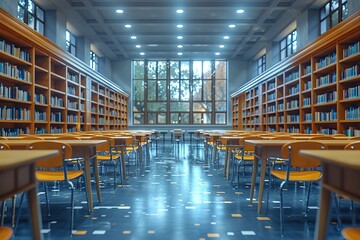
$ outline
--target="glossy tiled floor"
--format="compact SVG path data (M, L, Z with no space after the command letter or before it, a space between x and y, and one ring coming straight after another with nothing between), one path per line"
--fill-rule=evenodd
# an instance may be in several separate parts
M197 152L194 146L190 148L188 144L182 145L178 151L170 143L165 146L159 144L157 154L154 147L151 153L151 160L146 162L145 167L138 170L133 166L129 167L129 178L125 185L120 185L114 190L111 179L103 174L102 203L95 203L95 211L89 215L87 210L84 191L75 192L76 203L75 218L75 230L72 239L143 239L174 239L178 240L229 239L280 239L278 191L271 191L269 213L265 215L258 215L256 211L257 204L251 205L249 201L249 191L250 173L243 175L240 189L233 188L230 183L223 178L223 169L218 170L204 164L204 158L201 152ZM289 186L285 194L285 211L286 218L284 239L313 239L319 186L315 186L312 193L310 205L312 209L307 220L303 216L305 191L303 186ZM43 230L45 239L70 239L68 228L69 224L69 195L65 188L52 191L51 202L51 217L46 216L46 206L42 203L43 219ZM15 239L29 239L30 233L26 209L22 215L21 221L17 230ZM328 239L342 239L340 234L336 229L336 225L332 224L328 229L329 235ZM45 197L40 193L39 199L43 202ZM348 208L344 199L343 210ZM347 216L343 216L344 222L349 221ZM250 167L245 170L250 172Z

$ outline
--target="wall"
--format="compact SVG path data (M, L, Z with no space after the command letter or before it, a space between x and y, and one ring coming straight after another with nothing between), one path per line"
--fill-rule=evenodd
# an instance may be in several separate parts
M49 10L45 11L45 17L46 21L45 26L45 36L57 45L64 50L66 50L66 21L65 17L61 15L58 11L54 10Z
M111 64L112 72L111 79L117 84L122 87L123 90L129 93L131 93L131 78L132 80L131 73L131 60L121 60L117 61L113 61Z
M17 17L17 11L18 1L10 0L0 0L0 8L2 8L6 11L10 13L12 15L16 17Z

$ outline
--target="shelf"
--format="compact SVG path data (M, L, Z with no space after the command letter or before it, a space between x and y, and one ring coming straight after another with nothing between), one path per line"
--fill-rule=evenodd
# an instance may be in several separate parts
M329 65L314 71L313 74L318 75L318 74L322 74L326 73L335 72L336 68L336 63L333 63Z
M6 52L0 50L0 59L4 60L2 61L11 62L13 64L19 65L22 66L32 66L32 63L21 59L17 57Z

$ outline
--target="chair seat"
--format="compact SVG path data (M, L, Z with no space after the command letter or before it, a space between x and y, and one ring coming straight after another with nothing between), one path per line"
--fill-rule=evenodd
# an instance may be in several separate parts
M133 146L135 147L130 146L132 147L128 146L130 147L126 147L126 152L130 151L134 151L138 149L138 146Z
M347 240L356 240L360 239L360 228L345 228L342 232L342 236Z
M1 228L0 226L0 239L5 240L6 240L10 239L13 234L13 232L11 228L9 227L2 226Z
M36 171L36 177L38 181L63 181L65 180L63 171ZM80 176L84 173L82 170L76 170L72 171L68 171L68 179L71 180L76 178Z
M254 160L254 155L244 155L244 159L243 160L241 155L235 155L235 157L237 160L252 161Z
M100 161L104 161L115 160L119 158L120 158L120 154L113 154L111 159L110 155L97 155L97 160Z
M214 145L214 142L210 141L206 143L209 145Z
M323 174L319 171L291 171L289 176L289 180L292 181L316 181L320 179L322 175ZM275 170L271 170L270 173L276 177L282 180L285 180L286 178L286 171Z
M226 151L227 147L226 149L226 146L222 145L223 146L217 146L216 148L221 151Z

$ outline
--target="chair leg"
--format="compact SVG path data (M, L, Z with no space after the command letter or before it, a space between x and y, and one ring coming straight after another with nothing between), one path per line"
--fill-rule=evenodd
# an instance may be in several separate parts
M115 161L111 161L113 162L114 171L113 171L114 185L114 189L116 189L116 162Z
M70 181L68 181L68 183L71 189L71 207L70 224L70 235L72 235L73 228L74 222L74 186L72 182Z
M312 182L309 182L308 187L307 196L306 203L305 214L305 218L307 218L308 214L309 199L312 185Z
M5 208L6 198L3 202L2 200L1 209L2 209L1 212L1 224L0 225L3 226L4 224L5 212Z
M22 209L23 201L25 193L25 192L21 194L19 208L18 212L18 216L16 218L16 223L14 229L14 235L15 235L17 227L18 227L20 219Z
M267 179L269 179L267 193L266 205L265 210L265 215L267 215L268 211L269 199L270 189L271 185L272 177L270 173L267 174L269 174L269 178Z
M355 226L356 224L356 214L355 209L354 202L353 200L349 200L352 202L350 202L351 210L352 221L352 225Z
M338 224L337 225L338 231L341 231L342 227L342 223L340 211L339 201L337 197L336 198L336 194L332 193L334 194L332 194L335 208L335 212Z
M237 163L237 188L240 189L240 170L241 162L243 161L239 160Z
M50 216L50 207L49 200L48 191L48 187L47 182L44 182L45 193L45 197L47 206L48 216Z
M14 228L15 224L16 207L16 196L15 194L12 198L12 228Z
M284 225L283 227L284 221L284 216L283 199L283 190L284 186L286 183L286 181L283 181L280 186L280 225L281 235L283 238L284 234Z

